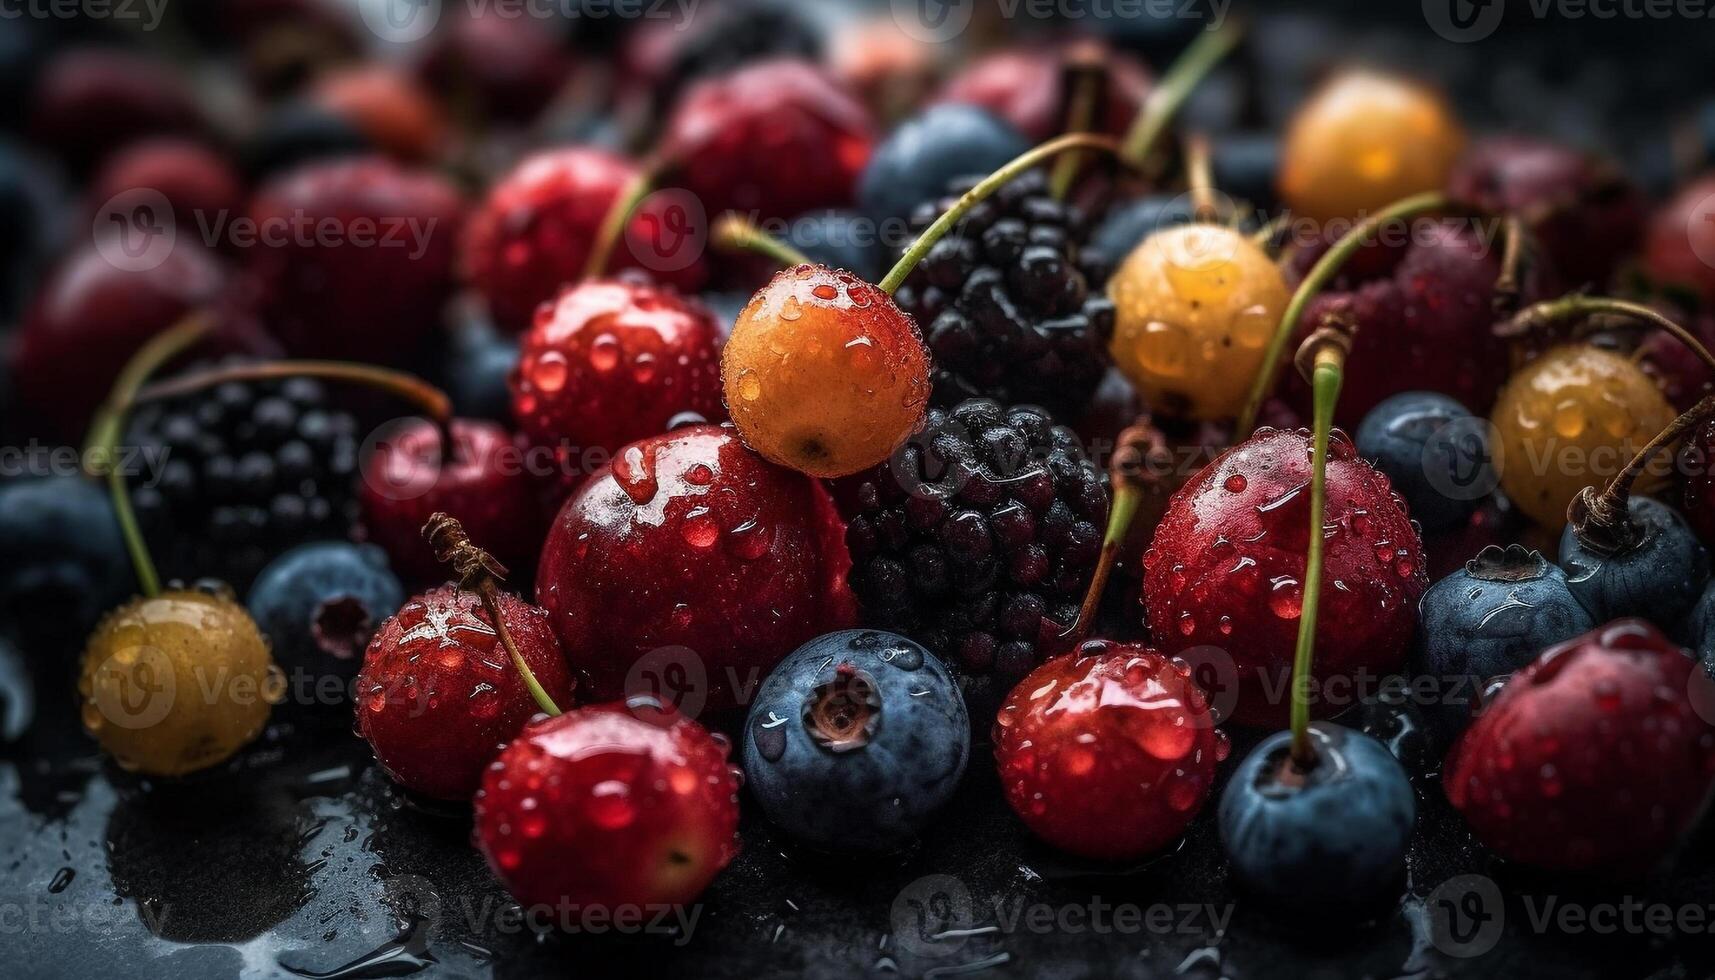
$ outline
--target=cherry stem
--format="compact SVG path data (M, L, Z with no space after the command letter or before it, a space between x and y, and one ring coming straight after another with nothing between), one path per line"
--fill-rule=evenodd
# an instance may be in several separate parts
M713 242L717 247L734 252L748 252L768 257L789 268L801 265L814 265L814 261L792 246L771 236L740 215L728 213L718 220L713 231Z
M1229 20L1219 28L1204 33L1186 49L1154 86L1125 137L1120 152L1121 159L1133 167L1141 168L1170 121L1197 85L1239 43L1245 32L1243 24L1235 18Z
M1607 556L1626 550L1637 543L1639 533L1630 520L1629 509L1630 496L1637 477L1657 454L1679 442L1690 430L1715 416L1715 393L1704 397L1690 409L1673 420L1635 455L1613 478L1599 494L1594 487L1586 487L1568 504L1568 521L1580 543L1596 554Z
M1544 329L1556 322L1574 317L1607 314L1637 319L1668 332L1699 357L1706 366L1715 372L1715 357L1699 339L1683 326L1652 308L1638 303L1612 298L1581 295L1569 295L1560 298L1537 303L1520 311L1494 331L1498 336L1509 338L1521 336Z
M562 712L539 682L514 643L499 606L498 583L504 580L508 570L487 552L473 544L458 520L443 512L435 512L424 526L423 532L439 560L450 565L458 576L460 588L477 593L494 626L495 631L529 692L541 710L551 716L560 716Z
M1361 221L1318 260L1293 294L1266 349L1263 362L1254 380L1238 419L1233 438L1235 444L1250 435L1263 402L1273 388L1287 344L1309 304L1334 277L1349 258L1379 229L1387 223L1412 219L1428 212L1443 210L1450 206L1448 198L1440 192L1429 192L1402 199Z
M1271 255L1275 252L1276 240L1288 225L1291 219L1289 215L1281 215L1272 219L1251 235L1251 242Z
M1117 142L1110 137L1085 133L1070 133L1039 144L1001 167L967 191L944 213L919 235L878 285L881 290L890 294L894 293L931 248L971 210L1007 183L1046 160L1064 151L1074 149L1096 149L1111 152L1117 152Z
M1157 451L1164 448L1160 433L1153 425L1149 415L1143 414L1120 434L1109 469L1113 500L1098 563L1075 620L1058 637L1075 645L1088 633L1118 555L1142 502L1150 466Z
M1202 134L1194 134L1186 139L1185 147L1187 184L1193 205L1193 218L1196 222L1209 223L1217 220L1218 214L1214 197L1215 191L1212 170L1210 141Z
M1494 284L1494 306L1497 311L1509 311L1515 308L1521 291L1520 274L1523 260L1526 232L1523 221L1516 215L1510 214L1503 219L1503 247L1501 271Z
M129 411L137 401L139 391L150 375L204 337L212 327L212 316L205 311L193 314L145 343L124 367L116 381L107 401L98 414L86 442L85 455L92 476L105 476L116 518L143 594L148 597L158 596L161 591L159 576L131 505L124 472L117 466L118 446Z
M1069 96L1064 133L1092 132L1096 125L1098 111L1106 88L1108 75L1105 53L1098 44L1082 44L1068 54L1063 70ZM1050 193L1056 200L1064 200L1071 190L1082 164L1084 154L1073 152L1064 154L1056 162L1050 176Z
M1309 508L1309 531L1299 627L1293 667L1291 715L1291 757L1300 770L1308 770L1316 764L1316 753L1309 739L1311 674L1324 561L1327 457L1334 409L1342 383L1347 344L1329 337L1321 329L1306 342L1306 347L1316 344L1311 360L1311 380L1313 391L1313 438Z
M665 168L663 161L653 159L646 162L639 172L621 191L607 211L593 241L582 274L584 280L597 279L605 274L612 256L634 211L651 192L659 175Z

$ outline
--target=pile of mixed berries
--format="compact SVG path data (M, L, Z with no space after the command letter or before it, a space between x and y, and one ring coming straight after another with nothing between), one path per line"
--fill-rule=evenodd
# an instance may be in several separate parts
M435 33L402 52L339 19L317 21L335 58L291 57L271 5L243 5L233 88L253 112L215 111L171 62L75 36L44 38L19 65L32 109L0 135L0 247L6 344L5 438L82 445L81 470L0 482L0 608L10 637L44 673L82 644L75 686L85 728L118 767L162 780L208 771L243 780L246 748L272 723L318 739L358 734L404 792L473 808L475 847L522 905L690 903L737 854L741 802L806 849L845 855L902 852L939 819L971 767L989 767L1028 832L1080 860L1124 864L1169 851L1207 807L1243 895L1283 913L1370 913L1399 899L1422 793L1442 794L1494 858L1552 872L1636 876L1671 861L1715 793L1715 268L1706 176L1653 203L1616 162L1533 137L1469 138L1450 103L1424 83L1371 70L1335 73L1272 135L1172 113L1242 32L1229 25L1152 74L1124 45L1020 43L959 64L971 41L925 44L879 20L858 50L829 53L813 16L762 7L659 33L562 37L559 24L449 8ZM1382 689L1401 677L1417 691L1432 751L1404 759L1369 731ZM202 696L148 703L162 681Z

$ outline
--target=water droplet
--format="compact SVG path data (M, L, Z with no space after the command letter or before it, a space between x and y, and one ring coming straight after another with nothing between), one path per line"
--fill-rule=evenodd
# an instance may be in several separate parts
M1237 493L1243 492L1246 488L1248 484L1246 477L1241 474L1235 473L1227 478L1223 484L1226 490L1230 492Z
M1271 581L1272 591L1269 600L1269 606L1274 615L1282 619L1293 620L1300 616L1302 609L1302 587L1300 582L1292 576L1278 576Z
M622 347L617 337L609 333L602 333L592 342L589 354L590 363L595 370L605 372L611 370L618 365L622 352Z
M698 549L705 549L713 546L719 539L720 529L705 507L695 508L687 514L681 530L682 537L687 544Z
M558 351L548 351L535 361L529 372L530 379L537 388L546 394L554 394L563 389L569 377L569 365L565 355Z
M592 822L605 829L618 829L629 825L635 817L635 807L630 798L630 787L620 780L606 780L595 785L591 791L591 800L587 812Z
M755 372L749 369L743 369L739 375L737 385L739 397L745 402L754 402L762 396L762 384Z

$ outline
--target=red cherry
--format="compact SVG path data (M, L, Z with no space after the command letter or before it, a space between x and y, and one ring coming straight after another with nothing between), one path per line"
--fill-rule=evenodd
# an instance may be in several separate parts
M239 213L245 199L241 180L227 159L200 143L188 139L162 138L142 141L121 150L110 157L93 180L86 194L86 211L100 222L103 207L116 206L115 198L129 191L152 190L164 197L172 213L157 218L175 222L180 236L199 236L222 226L229 216ZM204 241L213 248L222 242Z
M147 136L194 133L203 127L204 118L188 85L180 75L162 63L113 49L71 49L58 55L43 69L32 98L30 130L35 141L59 153L75 170L91 166L119 147Z
M996 763L1007 801L1033 833L1061 850L1096 859L1129 860L1160 850L1183 832L1210 794L1217 765L1229 752L1226 737L1217 731L1206 698L1183 661L1172 661L1151 647L1097 640L1040 665L1014 688L998 714L993 733Z
M1066 51L1051 47L1034 47L999 51L979 58L950 79L930 101L934 103L949 102L975 104L991 111L1036 143L1057 135L1063 129L1066 94L1064 87ZM1104 58L1108 80L1102 96L1098 130L1116 136L1125 134L1153 84L1149 71L1133 57L1109 53Z
M1552 870L1600 870L1633 877L1644 874L1668 854L1696 820L1715 785L1715 684L1692 657L1643 620L1621 619L1549 649L1512 678L1456 744L1443 770L1447 796L1484 844L1507 860Z
M1642 233L1645 207L1641 193L1612 162L1549 141L1507 135L1480 140L1469 148L1450 174L1447 188L1454 199L1490 213L1509 213L1521 216L1559 278L1574 286L1606 284L1619 262L1631 255Z
M444 577L445 569L423 537L422 528L435 512L456 516L474 540L481 541L496 558L515 572L525 572L537 553L546 520L535 472L549 462L532 460L527 449L502 426L488 421L457 419L451 425L452 446L445 448L434 424L418 418L377 443L372 454L363 461L359 496L367 535L388 553L393 569L407 581L434 581Z
M1280 726L1289 716L1290 677L1301 609L1307 540L1311 446L1308 434L1263 428L1211 462L1173 496L1145 558L1144 595L1152 640L1168 654L1206 645L1224 650L1237 668L1238 699L1231 717L1242 724ZM1427 586L1424 551L1416 529L1385 476L1360 459L1345 434L1336 430L1330 441L1327 474L1326 545L1321 614L1316 633L1315 679L1323 683L1365 671L1376 677L1399 666L1415 629L1417 600ZM1324 711L1346 706L1333 701L1350 693L1335 688L1317 700Z
M598 281L567 288L554 303L539 308L534 325L521 339L519 364L509 379L514 415L523 431L539 446L552 447L565 464L562 472L579 478L628 443L666 431L675 415L690 411L712 420L723 418L719 356L719 327L706 307L667 290L632 282Z
M528 327L539 306L583 276L591 245L615 200L640 173L634 163L605 150L583 146L545 151L526 158L496 184L472 217L460 247L461 273L486 300L498 326L513 332ZM699 288L707 273L701 258L677 270L660 269L660 278L688 293ZM652 229L665 223L653 201L636 215L625 238L640 241L651 240ZM648 269L623 241L619 243L609 269Z
M728 762L729 743L687 718L652 704L630 707L621 703L584 707L530 725L489 767L475 800L474 834L479 850L516 900L527 909L653 907L691 902L738 852L738 770Z
M116 238L85 245L73 252L45 279L25 317L17 338L12 373L20 406L43 421L46 434L77 439L131 356L149 339L200 309L218 305L222 309L215 334L201 345L206 352L274 353L274 348L251 318L228 301L229 272L213 252L180 237L154 268L131 268L111 257L124 255Z
M538 708L496 632L478 594L446 584L416 596L383 623L370 642L354 687L357 733L368 741L379 763L400 785L428 797L467 800L477 791L485 769L505 742L517 735ZM575 685L544 611L504 591L497 596L502 618L521 656L555 704L570 705Z
M814 208L843 206L852 202L857 176L867 162L874 140L874 126L865 107L819 69L801 60L780 59L756 63L694 84L669 119L663 138L663 154L680 164L680 180L711 215L729 209L760 218L791 218Z
M462 218L462 203L456 189L441 177L425 171L409 170L377 157L312 163L273 179L258 192L249 212L257 239L245 249L248 268L257 283L269 327L293 355L393 362L406 358L437 325L443 304L450 293L453 253Z
M826 520L825 490L812 479L769 463L745 447L730 425L696 425L630 444L568 500L549 530L535 583L538 602L548 610L571 662L590 675L597 699L658 691L626 691L627 674L640 658L667 647L687 647L696 657L673 654L707 674L689 679L717 709L743 703L749 692L779 660L810 638L843 626L836 580L845 553L836 525Z
M1706 304L1715 304L1715 237L1715 175L1706 175L1685 187L1650 219L1643 246L1644 267L1648 275L1660 284L1694 290Z
M425 163L438 155L446 138L446 124L439 107L414 77L390 65L369 63L328 73L317 82L309 95L312 103L346 120L392 157L406 163Z
M445 99L472 98L477 103L473 108L480 116L522 122L532 119L556 96L573 68L553 29L538 18L507 16L485 8L472 8L470 16L455 18L439 32L433 48L420 67L421 74Z

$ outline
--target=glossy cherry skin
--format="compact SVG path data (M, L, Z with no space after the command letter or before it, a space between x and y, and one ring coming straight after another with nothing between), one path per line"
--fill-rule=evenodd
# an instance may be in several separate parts
M476 793L485 769L499 751L539 711L477 594L448 584L417 595L383 623L370 642L354 687L357 733L369 743L383 769L401 786L429 797L466 801ZM514 644L545 691L562 710L570 706L576 686L544 611L504 592L498 597L501 613Z
M1643 876L1668 855L1701 811L1715 783L1715 724L1710 717L1714 685L1694 659L1646 622L1624 618L1549 649L1513 677L1473 723L1445 762L1443 782L1449 799L1484 844L1504 859L1556 871L1599 871L1626 877Z
M374 62L336 70L317 80L308 97L312 103L350 122L388 155L406 164L427 163L439 154L448 132L440 107L413 76L394 66Z
M104 164L85 193L85 211L96 220L104 220L101 210L119 195L139 189L153 190L165 198L172 212L160 218L174 220L180 235L201 239L202 229L216 229L228 216L238 213L244 202L244 186L231 164L220 154L198 142L186 139L164 138L141 141L116 152ZM205 241L211 248L222 243Z
M1715 175L1707 175L1687 185L1650 218L1643 244L1643 262L1646 273L1659 285L1675 286L1692 290L1707 304L1715 303L1715 264L1708 260L1715 258L1715 199Z
M789 218L814 208L844 206L854 201L856 179L868 160L874 141L874 126L865 107L815 66L801 60L779 59L756 63L692 85L666 124L662 150L668 159L681 161L680 183L700 200L708 215L731 209L762 218Z
M509 377L513 414L525 434L538 446L549 447L569 463L590 459L600 466L625 444L666 431L673 417L689 411L711 421L724 418L719 375L720 330L708 308L669 290L633 282L602 280L571 287L539 309L533 326L521 338L519 363ZM594 467L573 467L566 471L580 479Z
M1064 123L1066 55L1062 50L1045 46L1002 50L980 57L951 78L930 101L978 105L998 115L1033 142L1041 142L1060 133ZM1149 72L1138 60L1127 55L1108 53L1103 58L1106 82L1100 101L1099 131L1117 136L1125 133L1153 84Z
M1207 700L1184 661L1172 660L1149 647L1098 640L1041 664L1013 689L998 713L993 732L996 765L1008 803L1034 834L1056 847L1081 856L1105 860L1131 860L1158 851L1179 836L1201 808L1213 786L1216 765L1229 751L1225 736L1218 732Z
M518 122L531 120L556 96L572 70L571 59L556 37L558 24L533 17L508 16L487 8L473 8L469 16L456 18L439 32L431 51L418 68L423 77L445 98L474 97L476 115Z
M450 294L453 256L464 208L457 189L441 177L426 171L409 170L377 157L311 163L268 181L253 200L250 212L259 237L245 252L248 270L260 289L260 306L270 328L292 355L398 363L412 356L418 343L436 328L443 303ZM316 228L335 228L337 233L323 236Z
M1448 192L1454 199L1491 213L1507 213L1523 218L1536 244L1562 280L1573 286L1605 284L1619 263L1633 253L1642 233L1645 215L1643 195L1612 162L1552 142L1521 136L1483 138L1471 146L1455 165L1448 181Z
M1288 717L1291 667L1299 625L1309 519L1310 441L1307 434L1262 428L1244 442L1220 455L1174 494L1145 558L1144 596L1153 643L1169 654L1207 645L1225 651L1237 670L1237 701L1231 717L1242 724L1283 724ZM1400 666L1413 633L1417 602L1427 585L1424 555L1418 532L1387 478L1362 461L1345 435L1337 429L1330 442L1327 470L1325 562L1314 671L1319 686L1315 708L1324 714L1348 706L1355 693L1347 682L1361 671L1375 678Z
M485 298L498 327L511 332L530 326L540 305L557 297L563 287L582 279L592 243L605 217L620 194L640 174L636 164L609 151L592 147L572 147L542 151L524 159L491 188L473 214L459 247L460 274ZM609 271L644 269L688 292L697 289L706 277L706 268L700 257L681 267L677 250L663 254L665 259L645 266L626 240L620 241L609 264ZM666 225L662 211L652 203L641 208L624 238L640 242L653 241L651 228Z
M408 582L423 583L444 580L451 572L437 560L422 531L432 514L443 511L459 519L472 540L512 570L527 575L546 524L540 484L542 476L553 474L553 460L533 457L525 445L497 422L456 418L450 428L451 446L443 446L440 431L426 419L410 419L374 442L374 450L361 461L361 483L358 490L364 528L369 538L385 550L395 571Z
M673 655L707 676L701 687L713 709L738 705L779 660L812 637L845 625L836 587L844 550L827 515L825 491L810 479L770 464L745 447L730 426L694 425L625 446L610 465L597 471L565 504L552 525L542 551L536 583L537 600L549 613L570 661L591 678L596 699L659 691L629 689L642 679L630 676L639 659L668 647L686 647L693 656Z
M881 463L921 425L930 392L928 353L915 321L877 287L845 272L811 264L780 271L742 310L722 353L722 380L727 407L746 444L771 461L823 478L845 476Z
M53 57L36 81L31 98L30 132L34 141L56 152L74 169L88 168L119 147L147 136L195 133L205 122L187 81L164 64L111 48L79 48L66 50Z
M644 700L587 706L531 724L488 768L475 801L474 834L476 845L513 897L527 909L571 906L612 909L692 902L738 851L738 770L729 762L729 743L688 718Z

